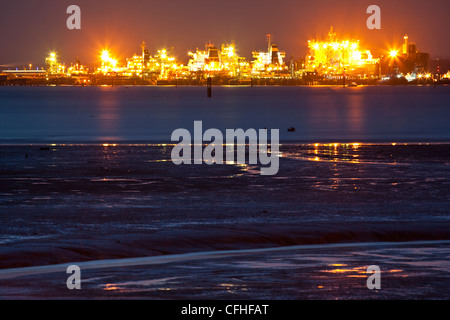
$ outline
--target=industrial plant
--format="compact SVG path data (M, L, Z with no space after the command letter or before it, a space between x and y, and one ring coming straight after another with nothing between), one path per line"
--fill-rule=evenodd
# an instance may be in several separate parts
M429 54L418 51L415 43L410 41L408 36L404 35L402 49L392 50L387 54L375 57L369 48L362 48L359 40L341 38L331 27L327 36L321 39L312 39L307 41L307 54L303 57L286 59L286 54L277 44L273 43L271 34L266 35L267 49L253 52L251 61L244 57L235 43L225 43L220 46L209 43L203 48L187 52L188 62L183 64L174 55L174 47L168 50L164 48L151 52L146 43L142 42L138 52L123 61L119 60L110 49L99 50L97 66L93 67L83 65L79 60L66 65L57 52L50 52L45 59L45 67L33 69L31 64L28 68L2 70L0 77L0 85L159 85L203 85L209 79L215 84L240 84L244 85L273 84L339 84L352 83L367 84L390 83L423 83L449 81L450 73L429 73Z

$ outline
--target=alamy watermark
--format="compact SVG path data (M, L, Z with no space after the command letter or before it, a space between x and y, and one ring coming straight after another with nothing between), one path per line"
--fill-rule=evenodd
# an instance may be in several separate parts
M379 266L375 265L371 265L367 267L366 273L371 274L368 278L366 282L367 288L371 290L376 289L381 289L381 271Z
M194 121L194 131L193 140L190 132L186 129L182 128L174 130L171 136L171 141L180 141L172 150L171 157L173 163L177 165L184 164L202 164L203 162L209 165L229 163L246 164L246 148L248 144L248 164L261 164L261 175L276 175L279 169L279 129L270 129L270 143L268 139L268 129L249 129L245 131L242 129L226 129L225 138L220 130L213 128L206 130L203 134L202 121ZM203 149L204 141L211 142ZM226 154L224 159L224 145L226 150Z
M381 29L381 10L379 6L375 5L371 5L367 8L366 13L372 15L367 19L366 24L367 28L371 30L376 29Z
M66 25L69 30L80 29L81 29L81 10L79 6L75 5L71 5L67 8L66 13L71 15L67 18Z
M75 289L80 290L81 288L81 270L79 266L75 265L70 265L69 267L68 265L66 272L67 274L71 274L68 278L66 282L66 284L67 288L71 290Z

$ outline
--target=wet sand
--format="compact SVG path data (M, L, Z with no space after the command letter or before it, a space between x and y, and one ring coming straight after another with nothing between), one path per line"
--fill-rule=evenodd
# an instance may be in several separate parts
M450 240L448 208L450 189L450 145L442 144L310 144L304 145L286 144L281 147L280 172L275 176L261 176L256 165L209 165L176 166L170 160L170 145L39 145L1 146L0 171L0 274L12 268L46 267L61 264L135 258L162 259L179 254L275 248L297 245L354 245L338 247L297 248L291 251L261 252L245 255L177 261L161 265L83 270L83 291L77 294L65 288L66 272L0 279L1 298L32 298L135 297L171 299L208 298L333 299L374 298L448 298L448 243L405 244L406 241ZM383 289L376 295L365 287L367 276L362 270L373 264L379 265L383 273ZM385 245L359 247L354 244L379 242ZM332 271L342 264L344 271Z
M360 243L333 245L318 245L274 248L262 250L221 251L143 258L93 261L78 264L81 269L81 290L68 290L66 285L68 265L22 268L11 270L0 270L0 299L160 299L211 299L215 300L246 299L288 300L303 299L335 300L362 299L448 299L450 295L448 288L449 268L449 241L424 242ZM373 273L367 273L368 265L380 266L381 289L367 289L367 279Z

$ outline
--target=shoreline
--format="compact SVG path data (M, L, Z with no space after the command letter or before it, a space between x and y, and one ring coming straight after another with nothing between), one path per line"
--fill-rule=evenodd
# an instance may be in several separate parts
M150 80L126 78L99 78L83 77L83 79L71 78L56 78L52 79L40 78L26 78L19 77L15 78L9 78L0 81L0 86L40 86L64 86L91 87L112 86L110 87L135 86L157 87L174 86L187 87L191 86L196 87L204 87L208 86L207 80L189 79L155 80ZM316 87L325 86L342 87L375 86L427 86L446 85L450 84L450 79L442 79L436 82L429 80L424 80L408 82L393 80L389 80L380 82L380 79L348 79L344 82L341 80L315 80L290 78L282 79L265 78L259 79L249 79L245 80L212 78L211 86L218 86L245 87L289 86L295 86ZM88 84L84 79L89 79Z
M0 147L34 147L89 147L91 146L100 147L171 147L176 146L179 142L159 140L145 140L103 141L52 141L38 141L16 142L2 142L0 138ZM435 146L440 145L450 145L450 140L407 140L399 141L394 139L391 141L382 141L372 140L374 141L346 140L337 140L321 140L309 141L291 140L279 141L280 145L308 147L315 146L315 147L340 146L351 146L356 144L358 147L365 146L426 146L431 145ZM208 142L201 145L207 146ZM244 145L248 146L248 142ZM227 144L223 144L224 148Z

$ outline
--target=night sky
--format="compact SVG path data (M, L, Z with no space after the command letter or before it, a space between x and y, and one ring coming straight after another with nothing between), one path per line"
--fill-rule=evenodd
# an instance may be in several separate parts
M174 47L174 54L178 59L186 61L188 52L205 46L209 41L219 47L223 43L235 41L240 55L251 58L251 50L266 50L265 34L271 33L280 50L286 51L286 57L301 58L306 52L307 40L326 36L331 24L338 34L361 40L361 47L369 49L376 55L396 45L399 49L405 33L416 43L418 50L431 53L431 58L450 58L450 43L448 35L450 28L450 0L312 0L308 1L294 0L158 0L73 0L69 1L55 0L21 0L17 1L2 1L0 9L0 66L14 66L32 63L36 66L43 66L45 57L52 50L59 51L64 62L68 65L78 57L83 64L95 65L101 48L108 47L123 61L134 53L140 53L140 44L144 39L153 55L157 49ZM81 7L82 30L67 30L66 25L66 9L71 3ZM381 7L381 30L369 30L366 26L366 8L373 3Z

